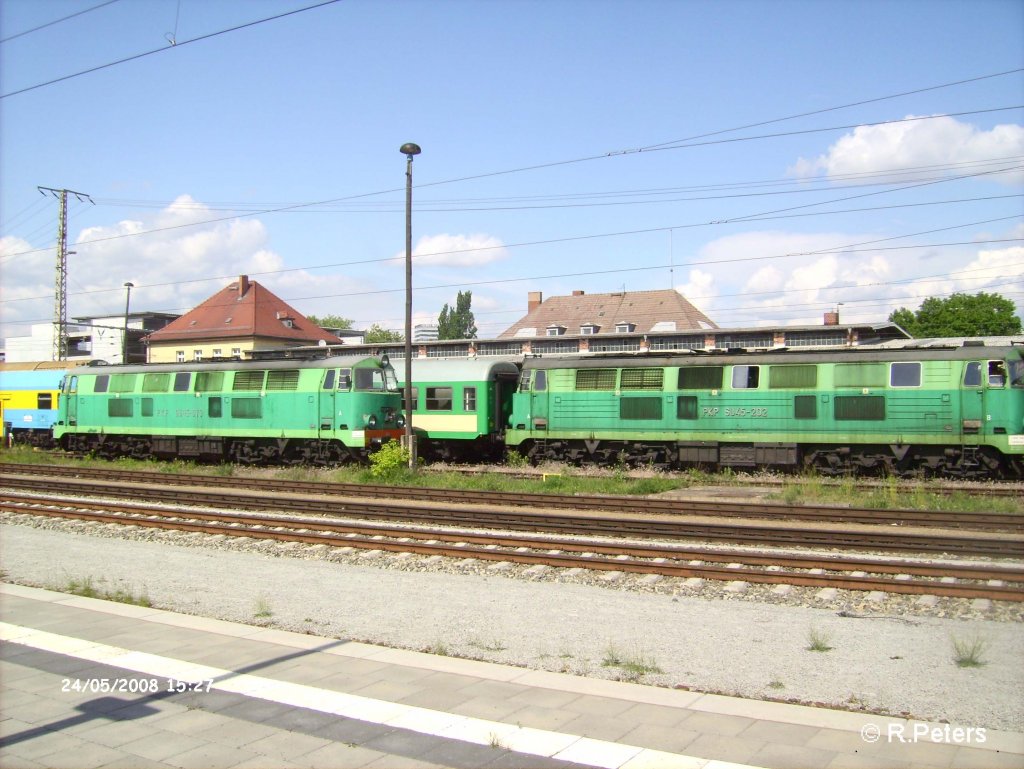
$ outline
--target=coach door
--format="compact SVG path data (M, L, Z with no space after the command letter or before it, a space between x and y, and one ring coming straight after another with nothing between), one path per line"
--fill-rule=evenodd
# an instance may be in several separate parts
M986 396L988 369L988 361L971 361L966 363L964 370L963 385L961 389L961 434L967 442L971 442L968 436L984 434L985 430Z
M319 413L318 428L321 439L331 439L335 426L335 417L337 370L332 368L325 371L319 398Z

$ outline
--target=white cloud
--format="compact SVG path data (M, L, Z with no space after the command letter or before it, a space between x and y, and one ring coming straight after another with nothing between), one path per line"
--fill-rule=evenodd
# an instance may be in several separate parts
M348 275L316 274L304 269L288 270L282 256L270 248L268 231L262 222L252 218L210 222L217 217L205 205L184 194L166 208L148 217L88 228L68 237L72 242L68 263L68 317L123 314L126 280L136 284L131 295L131 310L179 313L187 311L229 284L240 274L247 274L304 314L340 315L357 321L357 328L370 325L362 320L380 315L382 295L372 293L378 286ZM51 321L53 314L54 249L10 257L34 248L25 241L10 237L0 240L0 267L3 271L3 301L0 305L0 335L7 337L28 334L28 324Z
M827 176L872 173L925 166L947 166L1024 155L1024 126L1012 124L998 125L987 131L947 116L941 116L931 119L871 126L862 126L845 135L829 148L827 153L812 159L800 158L789 170L789 174L802 178L823 174ZM1012 174L994 174L988 178L1008 184L1019 183L1024 177L1020 172ZM975 168L947 169L946 174L955 175L996 169L999 165L986 165Z
M507 256L507 250L501 240L493 236L482 234L463 235L440 234L420 237L413 250L414 267L463 267L478 266L501 260ZM393 258L396 260L404 260L404 251Z

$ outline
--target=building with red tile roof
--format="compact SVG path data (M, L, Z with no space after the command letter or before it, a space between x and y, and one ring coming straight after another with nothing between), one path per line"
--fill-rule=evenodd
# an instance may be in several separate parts
M243 275L235 281L181 317L147 337L148 361L152 363L181 362L188 360L227 358L240 358L254 349L264 350L324 344L336 345L341 343L341 339L319 327L259 283Z

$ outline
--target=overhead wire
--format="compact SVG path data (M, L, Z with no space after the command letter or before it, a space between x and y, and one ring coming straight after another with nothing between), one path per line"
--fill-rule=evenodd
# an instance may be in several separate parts
M10 41L55 25L71 19L99 9L119 1L117 0L106 0L106 1L91 7L68 15L9 36L0 40L0 44L6 43Z

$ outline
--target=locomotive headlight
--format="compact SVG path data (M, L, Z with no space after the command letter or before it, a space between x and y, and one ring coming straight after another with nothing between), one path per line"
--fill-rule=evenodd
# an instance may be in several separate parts
M374 429L377 424L377 420L376 415L370 415L367 420L367 425L370 429Z

